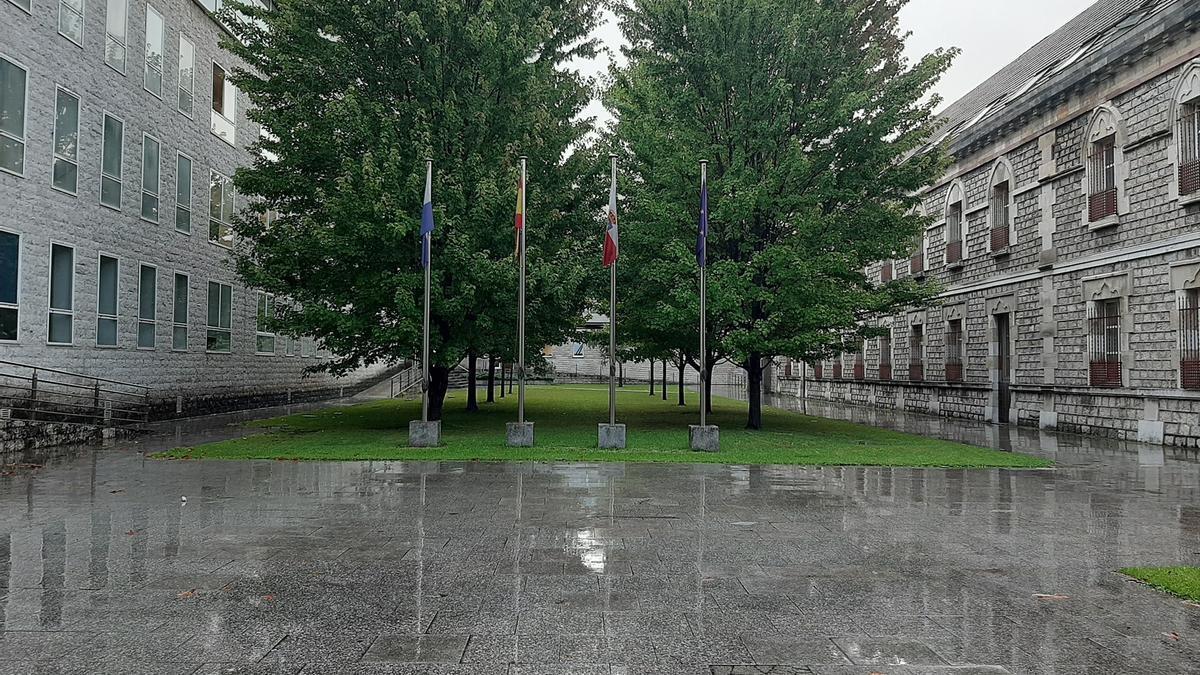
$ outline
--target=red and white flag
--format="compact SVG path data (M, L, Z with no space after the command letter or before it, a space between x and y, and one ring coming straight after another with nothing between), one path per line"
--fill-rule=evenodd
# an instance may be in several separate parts
M618 244L617 192L616 165L615 159L612 163L612 171L607 224L603 248L603 266L610 267L617 261L619 249Z

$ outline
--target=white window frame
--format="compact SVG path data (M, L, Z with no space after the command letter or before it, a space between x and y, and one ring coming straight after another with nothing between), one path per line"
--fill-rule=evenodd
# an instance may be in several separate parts
M21 4L15 0L9 0L11 4L17 7L23 11L27 14L32 15L32 0L28 0L30 6L26 7Z
M171 324L172 328L170 350L174 352L189 352L190 342L189 328L190 324L191 298L190 277L188 273L174 269L171 278L172 284ZM177 321L176 311L179 301L176 281L180 276L184 279L186 294L183 308L184 322ZM175 339L178 330L183 330L183 348L177 347Z
M0 228L0 233L17 236L17 260L15 297L16 303L11 303L0 301L0 309L9 309L17 312L16 333L18 338L11 340L0 339L0 344L14 344L19 343L21 324L22 264L22 235L18 232L13 231L8 229Z
M123 119L106 111L102 111L101 136L100 172L100 188L99 197L101 206L118 211L122 211L123 199L123 183L125 123ZM121 133L120 154L118 167L122 171L118 177L105 173L104 166L104 158L107 142L104 131L105 123L105 118L112 118L121 124ZM118 204L114 206L103 202L103 187L105 178L116 181L118 189Z
M176 109L187 118L192 120L195 100L195 71L196 53L195 44L181 32L179 36L179 60L177 66L177 73L178 81L176 103ZM183 66L184 42L191 47L191 61L189 65L189 75L186 89L184 85ZM185 91L189 99L189 104L185 111L181 103L181 97Z
M64 0L58 0L58 15L56 21L58 33L73 43L82 48L84 38L86 31L86 0L78 0L79 8L77 13L74 8L69 6ZM63 23L62 18L64 10L76 15L79 19L80 32L79 41L75 39L63 31Z
M137 349L145 351L154 351L157 347L157 328L158 282L158 266L139 260L137 280L137 305L135 343ZM145 309L142 302L142 292L143 288L142 275L145 269L153 269L154 281L154 297L150 308L150 318L145 318L143 314ZM141 338L142 328L147 325L151 327L151 344L147 346L142 344Z
M129 31L129 0L106 0L105 15L105 39L103 57L104 63L114 70L122 75L126 75L129 55L128 53ZM111 7L115 2L122 2L125 6L124 15L124 35L122 40L118 41L108 30L108 18ZM109 61L108 54L108 42L111 38L114 43L121 45L123 52L123 57L121 63L121 68L118 68Z
M965 186L959 181L954 181L948 190L943 215L943 264L948 268L957 268L964 265L969 256L968 245L969 218L967 216L967 196ZM959 260L951 262L948 257L949 244L952 243L950 237L951 222L950 217L954 205L958 205L958 215L959 237L961 252Z
M143 132L141 172L141 188L139 204L139 216L141 220L157 224L161 221L162 201L161 195L162 151L162 144L160 140L151 134ZM156 183L153 191L148 190L146 184L146 154L147 140L151 140L156 143L158 150L158 158L156 174ZM157 203L156 216L152 219L145 216L145 201L148 196L153 198Z
M96 347L102 349L115 349L120 347L119 315L121 278L121 258L115 254L111 254L105 251L99 251L97 257L96 296ZM102 258L108 258L117 261L117 273L115 281L115 301L114 306L115 314L105 314L101 312L101 305L100 262ZM115 342L110 345L99 343L99 325L101 320L109 320L115 323Z
M166 53L165 49L167 29L164 15L147 2L146 7L146 17L144 39L145 46L144 61L143 89L160 100L162 100L162 92L165 82L165 63ZM158 51L160 55L160 61L157 68L153 67L151 61L151 45L149 41L150 18L152 14L158 17L161 27L160 40L158 46ZM149 87L147 81L151 71L157 72L159 79L159 90L156 92Z
M256 322L256 327L255 350L256 355L273 356L277 354L277 344L278 338L277 334L269 331L262 330L261 321L265 313L259 311L259 303L266 299L265 312L273 313L275 300L275 294L262 291L257 291L256 296L256 306L255 310ZM259 350L259 338L265 338L267 337L271 338L272 349L269 351Z
M1125 121L1119 109L1111 102L1098 106L1090 118L1083 138L1082 155L1084 170L1081 179L1081 187L1084 197L1082 209L1083 221L1088 230L1096 230L1118 225L1123 216L1129 212L1129 204L1126 187L1129 169L1125 151L1129 141ZM1092 159L1095 146L1108 140L1112 138L1113 150L1113 188L1116 192L1116 206L1115 213L1095 221L1091 220L1090 203L1095 172Z
M177 151L175 178L175 190L176 204L174 222L175 232L191 236L194 220L194 213L192 205L194 190L194 161L191 156L181 151ZM180 159L186 160L188 164L188 183L189 189L186 193L186 203L180 200L179 182L180 176ZM184 230L179 227L179 210L187 212L188 216L188 229Z
M75 342L75 314L74 303L77 279L76 268L78 264L77 255L78 251L76 246L57 240L51 239L48 251L47 282L47 303L46 344L52 346L74 346ZM70 308L66 309L52 307L53 287L53 251L55 246L65 247L71 250L71 261ZM49 325L50 317L54 314L69 316L71 328L71 340L67 342L55 342L51 341Z
M74 196L78 196L79 174L79 148L81 137L80 131L81 125L80 119L82 110L80 95L61 85L56 85L54 111L54 118L52 122L52 145L51 188L60 192ZM58 126L58 111L57 102L60 93L64 93L74 98L76 102L76 125L75 130L76 146L75 157L72 159L59 154L57 150L58 142L57 134ZM57 185L54 178L54 167L60 161L74 165L76 170L75 190L69 191Z
M225 192L233 189L232 179L214 170L210 170L208 222L208 242L226 249L232 248L232 231L230 223L234 212L225 213ZM212 213L212 185L215 177L219 177L221 185L221 218L214 220ZM236 191L229 199L231 209L236 210ZM214 221L219 225L217 238L213 238L213 225Z
M205 352L212 354L232 354L232 316L233 294L232 285L216 280L209 279L207 283L208 295L205 300L209 301L214 284L218 290L218 315L217 320L219 325L221 318L221 307L220 294L222 288L229 288L230 302L228 308L230 326L226 327L210 324L208 316L208 302L205 308L206 318ZM218 350L210 349L208 345L209 334L213 332L225 333L228 337L229 347L225 350Z
M223 74L222 83L222 109L219 113L215 108L215 97L210 87L210 130L212 134L231 146L236 146L237 108L236 101L238 91L229 80L230 71L215 60L211 62L213 68L220 68ZM210 69L210 83L212 73Z
M987 239L987 249L994 254L1004 254L1009 253L1016 243L1016 231L1015 227L1016 213L1015 197L1016 187L1015 173L1007 159L1001 158L996 163L990 176L988 188L988 201L989 205ZM996 222L996 215L993 210L998 202L996 198L996 187L1007 183L1007 198L1005 202L1006 212L1005 225L1008 231L1008 247L1001 249L992 249L991 230L999 225Z
M19 143L21 147L21 172L16 172L0 166L0 172L6 173L20 177L25 177L27 153L28 122L30 105L30 96L29 69L21 63L0 52L0 59L5 61L24 72L25 76L24 89L24 97L22 111L22 126L20 139L0 129L0 135Z

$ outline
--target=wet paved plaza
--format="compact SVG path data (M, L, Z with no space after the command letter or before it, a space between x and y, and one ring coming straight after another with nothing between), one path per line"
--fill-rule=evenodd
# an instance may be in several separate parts
M202 421L175 433L75 453L39 468L8 468L0 478L0 673L426 673L731 675L745 673L1200 673L1200 609L1126 580L1113 571L1125 565L1200 564L1200 462L1193 451L1134 446L962 423L946 424L842 408L828 413L1053 456L1060 468L1050 471L712 466L154 461L139 454L197 438L241 432Z

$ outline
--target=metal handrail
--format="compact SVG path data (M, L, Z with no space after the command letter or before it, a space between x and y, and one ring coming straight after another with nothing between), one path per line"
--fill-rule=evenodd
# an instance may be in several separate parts
M106 427L149 422L151 387L57 369L29 365L0 359L0 408L10 418L44 422L57 421L90 423ZM59 378L46 378L43 374L65 376L80 381L74 382L63 381ZM28 374L21 373L17 369L28 370ZM122 387L133 391L124 391L116 387Z

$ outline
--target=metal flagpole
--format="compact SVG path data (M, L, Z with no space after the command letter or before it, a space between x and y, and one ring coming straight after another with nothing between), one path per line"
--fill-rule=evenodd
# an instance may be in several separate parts
M519 235L520 240L519 263L518 320L518 423L525 423L525 303L526 269L526 239L525 234L528 223L528 207L526 201L526 172L527 156L520 156L520 182L522 209L522 225Z
M706 416L707 402L706 397L708 370L706 346L706 250L705 252L705 261L700 266L699 276L700 292L700 308L699 349L700 371L700 427L706 426ZM702 209L707 209L706 186L707 166L708 160L700 160L702 190L704 194ZM707 213L701 215L707 222Z
M616 353L617 309L616 304L617 297L616 292L617 262L614 258L610 267L610 334L609 349L610 371L609 394L609 425L615 425L616 423ZM612 183L615 190L617 157L610 154ZM610 214L610 219L614 216Z
M428 422L429 400L429 363L430 341L430 299L432 255L431 239L432 233L427 231L423 237L422 245L424 249L424 293L423 326L422 377L422 422ZM432 158L426 158L427 167L426 196L430 194L431 188Z

